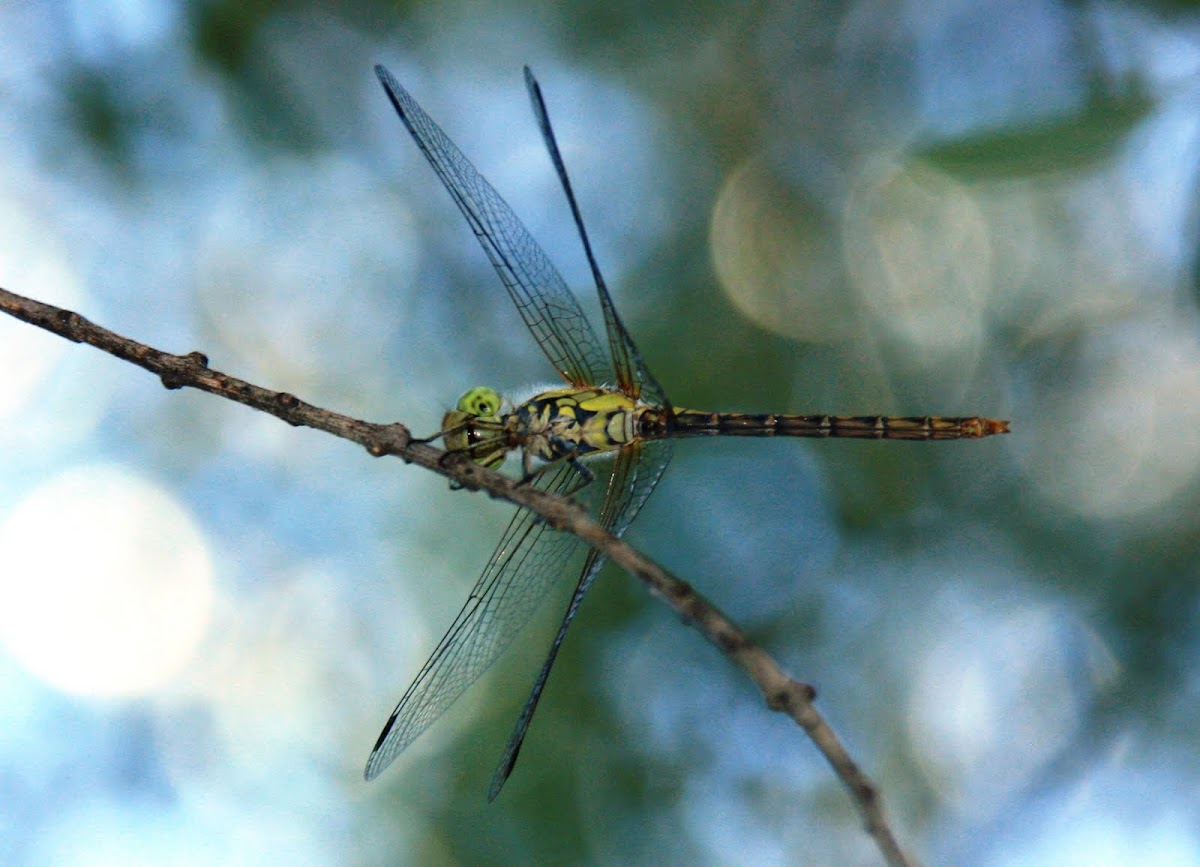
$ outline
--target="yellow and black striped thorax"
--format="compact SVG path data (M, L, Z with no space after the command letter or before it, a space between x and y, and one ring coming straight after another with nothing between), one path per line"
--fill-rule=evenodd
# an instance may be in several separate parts
M634 399L620 392L601 387L567 388L545 391L518 405L505 419L505 427L510 433L514 442L533 456L548 461L619 449L638 437L637 417L644 408Z

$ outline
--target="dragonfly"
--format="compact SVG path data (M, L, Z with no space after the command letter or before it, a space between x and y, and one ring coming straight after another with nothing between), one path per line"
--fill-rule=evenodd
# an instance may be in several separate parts
M895 417L725 413L676 408L648 369L615 307L598 265L551 123L540 86L528 66L523 71L533 113L566 199L596 286L606 339L603 343L557 269L506 202L387 69L376 65L375 72L400 119L470 225L528 329L565 384L506 399L487 385L469 389L444 417L439 436L448 450L485 466L498 468L509 455L520 456L525 481L541 489L581 501L610 533L620 537L636 517L667 468L674 438L715 436L848 438L923 441L978 438L1009 432L1008 422L979 417ZM381 732L365 766L365 779L375 778L462 695L507 648L560 580L577 575L565 612L489 785L488 801L494 800L511 774L554 663L582 601L605 561L573 536L551 529L531 511L520 510L512 519L460 612L398 703ZM577 574L569 567L582 558Z

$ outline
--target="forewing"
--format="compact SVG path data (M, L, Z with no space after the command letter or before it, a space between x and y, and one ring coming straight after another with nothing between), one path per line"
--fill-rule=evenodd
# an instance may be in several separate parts
M524 70L526 84L535 117L557 174L566 196L594 278L604 319L616 385L624 392L647 403L665 407L670 405L664 391L649 371L616 309L599 268L549 117L540 86L527 65Z
M612 371L601 344L581 308L555 267L509 206L431 118L385 68L376 65L375 72L402 121L471 226L534 338L566 381L579 387L612 381Z

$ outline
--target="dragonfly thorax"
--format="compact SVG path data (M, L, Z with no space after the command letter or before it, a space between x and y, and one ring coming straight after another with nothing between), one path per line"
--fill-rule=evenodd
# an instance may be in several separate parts
M509 412L501 411L504 404L498 393L488 387L477 387L463 394L454 410L443 417L443 437L448 450L465 452L476 462L494 468L500 465L509 451L520 450L527 467L567 459L586 458L621 448L638 437L638 420L644 408L634 399L620 391L603 387L572 387L544 390L517 404Z
M618 449L638 438L638 417L642 408L638 402L623 392L599 386L551 389L542 392L517 405L506 419L506 425L529 459L552 462L564 459L585 458Z

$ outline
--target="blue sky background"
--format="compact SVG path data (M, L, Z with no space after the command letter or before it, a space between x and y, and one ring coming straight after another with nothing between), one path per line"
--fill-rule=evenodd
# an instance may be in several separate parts
M537 71L605 276L646 360L677 405L749 411L986 415L1013 420L1009 438L946 444L712 441L685 442L629 538L716 602L819 695L819 706L881 789L902 842L930 864L1200 863L1198 736L1200 360L1195 273L1200 25L1192 3L976 3L544 4L199 4L129 1L0 5L0 287L71 308L107 327L171 352L204 351L216 369L345 413L431 433L462 390L481 383L514 390L553 378L463 221L404 131L370 70L384 62L514 207L590 311L595 290L523 92L522 63ZM597 582L565 647L513 778L493 806L485 786L554 626L556 601L494 669L379 779L366 785L360 771L386 717L464 599L511 513L416 469L202 394L165 390L143 371L10 320L0 324L0 860L12 864L879 863L852 805L820 756L723 658L617 569Z

